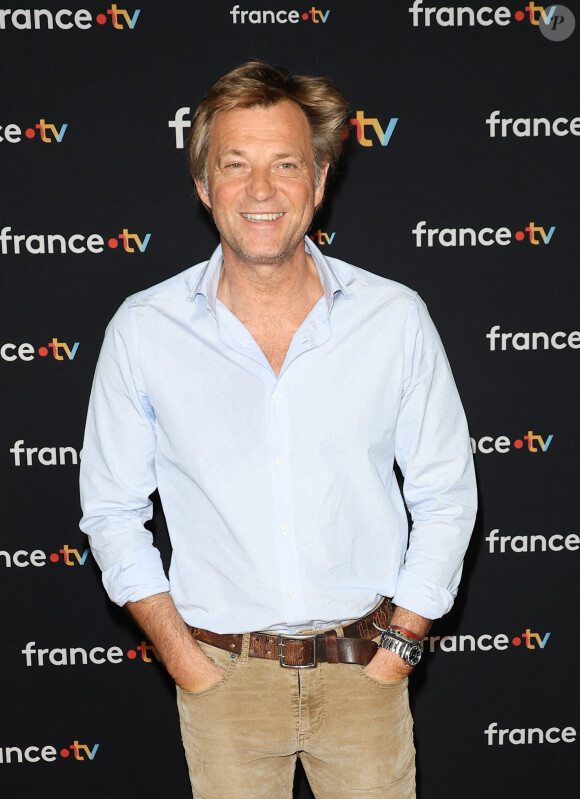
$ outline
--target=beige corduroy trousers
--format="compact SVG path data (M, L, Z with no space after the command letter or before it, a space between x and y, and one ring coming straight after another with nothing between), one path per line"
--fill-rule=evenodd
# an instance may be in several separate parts
M415 753L406 679L393 683L383 683L368 677L360 665L322 663L311 669L282 668L277 661L248 657L249 637L245 636L242 654L238 655L201 643L202 650L225 671L223 678L208 689L198 692L177 689L181 731L188 764L194 799L291 799L296 758L300 757L315 799L415 799Z

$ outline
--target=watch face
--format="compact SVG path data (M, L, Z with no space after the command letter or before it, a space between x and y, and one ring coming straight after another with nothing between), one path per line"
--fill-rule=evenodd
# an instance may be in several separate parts
M421 658L421 650L419 646L412 646L408 654L407 659L410 665L414 666L418 664Z

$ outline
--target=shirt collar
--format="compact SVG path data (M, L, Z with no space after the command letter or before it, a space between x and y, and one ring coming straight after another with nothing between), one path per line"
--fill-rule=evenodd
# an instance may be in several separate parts
M351 296L351 292L346 284L337 273L330 262L320 251L308 236L305 239L306 252L311 255L317 268L327 305L330 314L336 294L340 292L347 298ZM216 303L218 286L223 258L221 245L218 246L192 286L189 297L192 301L198 294L205 297L207 306L214 316L216 315Z

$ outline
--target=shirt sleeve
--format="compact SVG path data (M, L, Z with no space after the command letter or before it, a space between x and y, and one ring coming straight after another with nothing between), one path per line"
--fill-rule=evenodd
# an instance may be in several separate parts
M403 491L412 520L408 549L397 579L394 603L429 619L439 618L451 609L460 581L464 556L472 531L477 509L477 497L473 458L465 416L446 356L438 334L423 302L417 296L410 306L406 335L406 372L396 434L395 453L404 478Z
M156 488L155 455L155 418L147 397L138 365L135 328L132 324L130 303L126 303L119 310L107 328L94 379L88 411L80 473L80 489L83 515L79 526L88 536L93 554L103 573L103 583L111 599L119 605L170 590L159 552L153 545L152 533L144 526L152 517L152 503L150 496Z

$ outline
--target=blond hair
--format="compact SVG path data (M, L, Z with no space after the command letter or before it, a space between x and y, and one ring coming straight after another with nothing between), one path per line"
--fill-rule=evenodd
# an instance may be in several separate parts
M259 61L246 61L219 79L201 101L194 115L187 143L189 165L192 177L207 186L207 164L210 145L211 122L217 113L239 108L268 107L285 100L292 101L301 108L309 123L317 180L322 165L327 163L332 170L340 156L344 140L348 132L346 121L348 106L344 96L329 78L290 74L281 68Z

